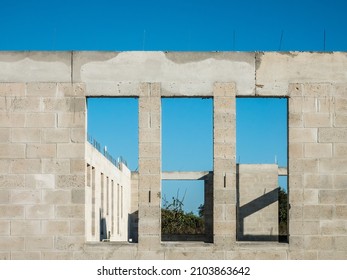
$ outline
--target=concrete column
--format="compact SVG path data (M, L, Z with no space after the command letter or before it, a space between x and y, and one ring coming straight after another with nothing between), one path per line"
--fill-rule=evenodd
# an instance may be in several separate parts
M139 204L139 250L155 250L159 249L161 238L160 205L161 179L161 107L160 84L156 83L142 83L140 87L139 102L139 188L138 192Z
M236 182L235 145L236 141L235 136L235 131L236 127L235 122L235 99L236 89L234 83L215 83L213 95L214 95L214 163L213 186L214 199L213 204L214 214L213 221L214 243L218 246L231 246L236 240Z

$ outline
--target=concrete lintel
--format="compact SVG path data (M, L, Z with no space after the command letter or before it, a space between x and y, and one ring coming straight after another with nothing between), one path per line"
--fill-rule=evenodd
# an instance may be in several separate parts
M162 172L162 179L165 180L206 180L208 176L212 174L212 172L211 171L185 172L173 171L169 171L171 172Z
M288 172L287 167L278 167L278 175L281 176L287 176L288 174Z

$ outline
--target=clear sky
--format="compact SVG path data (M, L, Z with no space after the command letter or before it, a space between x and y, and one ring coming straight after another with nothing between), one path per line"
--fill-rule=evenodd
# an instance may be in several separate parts
M0 50L106 50L117 51L140 50L197 51L347 51L347 1L343 0L202 0L129 0L125 1L109 0L90 1L86 0L0 0L0 35ZM191 100L187 103L163 99L163 170L212 170L212 99ZM259 100L237 99L237 161L243 163L274 163L276 159L280 165L286 166L286 99ZM133 99L110 101L98 99L88 100L88 130L92 136L108 147L108 151L116 157L123 155L127 160L130 168L134 170L138 168L137 132L137 100ZM202 199L193 194L190 199L187 194L187 204L196 206L189 210L194 211ZM185 188L179 192L184 195ZM259 142L255 146L254 138ZM273 141L262 141L267 138Z

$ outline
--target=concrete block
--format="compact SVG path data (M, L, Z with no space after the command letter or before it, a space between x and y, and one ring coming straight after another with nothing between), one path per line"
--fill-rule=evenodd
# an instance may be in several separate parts
M307 84L304 84L303 87L303 94L306 96L320 97L331 96L332 92L332 85L329 83L311 83Z
M304 188L317 189L322 189L333 188L333 175L329 175L311 174L307 173L303 175L304 177L303 186Z
M10 160L8 159L0 159L0 174L8 174L9 172L9 168ZM1 176L3 175L0 175L0 179L1 181Z
M289 200L291 204L293 203L295 205L299 205L303 203L303 190L299 189L291 189L290 192Z
M304 127L303 114L301 112L297 113L290 112L288 115L288 122L290 127L297 127L301 128Z
M52 220L48 221L42 221L42 234L47 235L69 235L70 231L70 222L65 220Z
M42 202L46 204L70 204L72 195L70 190L43 190L42 193Z
M335 216L336 220L337 219L347 220L347 205L336 205ZM347 192L344 192L345 196ZM347 200L347 198L344 199Z
M24 206L20 205L0 205L0 219L20 219L24 218ZM0 247L1 249L1 245Z
M0 238L0 245L1 251L11 251L20 250L24 250L25 246L24 237L16 237L12 236L8 237L3 236L1 237Z
M80 219L84 217L85 213L84 205L57 205L56 208L56 218Z
M84 128L86 123L85 114L84 110L83 112L67 113L58 113L58 127L61 128Z
M214 122L213 124L215 129L227 128L231 129L235 129L236 117L236 116L235 112L223 113L215 112L214 110Z
M154 158L160 158L161 152L161 147L159 143L156 143L144 142L139 144L139 152L140 152L142 157L145 158L149 158L153 157Z
M20 142L27 143L36 142L40 142L41 140L41 132L40 128L13 128L11 131L11 141L14 142Z
M334 158L338 157L343 158L341 157L346 158L347 156L347 143L334 143Z
M305 189L303 193L304 198L304 202L303 203L308 205L317 204L318 204L319 198L319 190L313 189Z
M25 187L27 188L46 189L46 188L51 189L55 187L55 176L52 174L30 174L25 176Z
M0 236L9 236L11 232L10 227L10 221L2 220L0 220Z
M347 236L336 236L335 239L335 250L340 251L345 251L346 253L347 249Z
M0 204L9 204L10 200L10 194L9 190L6 190L0 189Z
M11 259L11 255L10 251L6 252L2 251L1 253L0 251L0 260L9 260Z
M70 84L72 83L57 83L57 88L58 96L73 97L84 97L85 95L85 84L81 83L76 83Z
M26 117L24 113L12 113L10 114L6 112L0 112L0 127L5 128L20 127L24 127L25 125L25 119Z
M80 158L80 159L84 158L85 148L85 147L84 143L71 143L67 144L61 143L63 144L58 143L57 146L57 157L60 158Z
M160 160L157 159L159 158L143 158L139 157L139 172L142 174L157 174L159 175L161 171L161 164Z
M342 251L330 250L328 251L319 251L318 254L318 259L323 260L346 260L347 258L347 251Z
M86 167L86 163L84 159L71 159L70 162L70 173L73 174L85 174Z
M42 159L42 172L47 174L70 174L70 160L68 159Z
M54 113L27 113L25 117L25 126L28 127L47 128L52 128L56 127L56 114Z
M12 220L11 223L11 235L16 236L22 236L37 235L41 234L41 222L37 220Z
M319 235L320 233L320 225L319 221L305 221L302 226L302 234L307 235Z
M159 249L160 249L160 247L161 239L159 234L157 235L151 235L139 234L139 239L138 247L140 251L155 251ZM139 229L139 233L140 233L140 227Z
M6 108L7 112L39 112L41 109L41 102L40 98L22 97L16 97L12 98L8 98L6 104Z
M334 247L334 239L333 237L325 236L305 236L304 240L305 240L304 248L308 250L319 250L317 251L324 250L332 250Z
M40 204L38 205L30 205L25 207L25 212L27 220L28 219L53 219L54 217L54 205Z
M214 142L214 158L225 158L230 159L234 158L236 153L235 148L235 144L219 143Z
M337 189L347 189L347 175L342 175L338 174L340 175L335 175L333 176L334 180L334 187Z
M321 230L322 235L347 235L347 221L337 220L326 220L320 222Z
M302 221L303 219L303 207L298 205L292 205L292 206L289 211L289 219L292 221Z
M25 156L25 148L26 150L25 144L0 144L0 158L6 158L10 159L15 158L24 158Z
M73 258L73 252L69 252L55 251L42 251L41 254L41 259L44 260L72 260Z
M29 144L27 145L26 154L27 158L55 158L56 156L56 144Z
M319 203L322 204L330 204L332 205L336 203L336 191L332 190L320 190L319 193Z
M288 259L291 260L317 260L318 256L318 255L317 251L289 251Z
M44 250L48 250L53 248L53 237L51 236L29 236L25 238L26 248L26 250L34 250L39 251Z
M225 97L215 97L213 100L214 111L220 113L235 112L235 98L232 98L229 96Z
M85 176L83 175L57 175L57 188L71 189L72 188L84 188L85 186Z
M9 128L0 128L0 143L8 143L10 140L10 132L11 132Z
M84 206L85 200L85 191L84 189L80 190L82 189L74 189L71 191L72 197L71 199L72 203L77 204L83 204Z
M332 127L332 118L331 114L327 113L319 113L321 114L313 113L307 113L305 114L304 115L304 126L307 127Z
M214 142L217 143L222 143L235 144L236 142L236 129L225 128L223 127L221 128L214 128L213 135L214 133Z
M23 188L25 185L25 179L24 175L0 175L0 188L8 189L13 188Z
M302 143L289 143L289 152L290 158L303 158L304 156L304 144Z
M24 83L15 83L9 82L11 83L5 83L1 82L0 85L0 96L25 96L26 90L26 84Z
M293 172L297 172L314 173L318 173L318 159L312 158L306 158L304 159L293 159L289 160L289 167L290 173Z
M70 142L70 130L66 128L45 128L47 129L42 129L42 142L45 143L66 143Z
M71 142L74 143L84 143L86 140L86 133L84 128L75 128L71 129Z
M337 127L346 128L347 120L347 114L341 115L343 114L337 114L333 116L335 117L334 121L334 126Z
M31 204L36 204L41 202L41 191L35 190L36 191L20 190L12 190L11 193L11 204L18 204L22 205Z
M151 143L155 143L155 142L159 143L161 139L161 130L159 129L150 129L140 128L139 131L139 143L144 143L148 142ZM139 149L139 153L141 152Z
M70 235L84 235L85 233L85 220L83 219L79 220L71 220L70 223Z
M232 97L236 95L236 87L235 83L214 83L213 90L213 96L216 97Z
M28 83L26 89L27 96L47 97L56 97L57 89L57 84L55 83Z
M345 98L335 97L335 107L334 109L336 113L341 113L343 114L347 112L347 98Z
M57 236L59 237L55 237L54 244L54 248L58 250L67 251L74 251L83 250L84 244L84 236Z
M319 172L322 173L332 174L337 173L341 173L343 174L347 172L347 159L345 158L323 158L325 159L320 159L319 166Z
M289 143L306 143L317 142L317 128L291 128L289 123Z
M319 142L324 143L346 143L347 141L347 128L319 128L318 133L318 138Z
M40 260L41 258L41 252L37 251L12 251L11 254L11 260Z
M27 174L40 173L41 171L41 160L39 159L14 159L16 160L12 160L10 164L10 172L14 174Z
M296 235L291 233L289 237L289 245L291 250L302 250L304 247L304 236L301 234ZM290 227L291 229L291 226Z
M230 158L218 158L214 157L214 173L222 173L235 169L236 165L235 160L235 156L234 156Z
M78 112L85 111L85 98L79 98L77 97L73 98L65 97L63 98L42 98L43 107L43 111L48 112Z

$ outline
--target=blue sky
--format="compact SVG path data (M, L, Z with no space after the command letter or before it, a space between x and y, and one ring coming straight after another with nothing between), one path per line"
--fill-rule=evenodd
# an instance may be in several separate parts
M1 0L0 33L0 50L112 50L116 51L139 50L212 51L346 51L347 0L262 0L165 0L129 1L105 0L93 1L83 0L12 0ZM174 100L163 100L163 170L212 170L212 100L204 99L184 104ZM237 160L243 163L259 162L264 163L274 163L276 157L280 165L286 165L286 99L258 100L237 99ZM108 146L108 151L116 157L120 155L124 156L133 170L137 168L137 125L137 99L123 100L117 98L117 104L94 99L89 101L88 114L88 131L103 144ZM190 200L187 193L187 205L199 204L195 193ZM260 140L267 137L274 141L268 142ZM254 145L253 139L259 140L258 144Z

